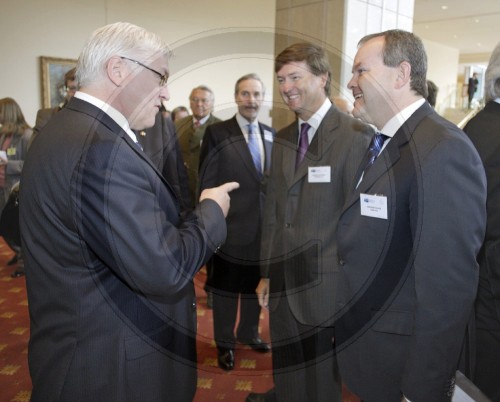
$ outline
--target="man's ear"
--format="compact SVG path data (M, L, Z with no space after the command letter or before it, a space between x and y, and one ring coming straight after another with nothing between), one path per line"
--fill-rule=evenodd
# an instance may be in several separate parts
M126 67L125 63L123 59L117 56L113 56L107 63L107 74L109 79L117 86L121 86L127 75Z
M411 81L411 64L406 61L402 61L398 67L397 76L396 87L397 89L401 88Z
M326 87L328 80L328 73L324 73L319 76L321 79L321 84L325 91L326 93Z

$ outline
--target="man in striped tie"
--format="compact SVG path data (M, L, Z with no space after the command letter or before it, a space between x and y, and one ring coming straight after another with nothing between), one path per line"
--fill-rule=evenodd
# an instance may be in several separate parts
M261 225L265 195L265 184L270 165L271 149L275 132L272 128L259 122L257 117L264 100L265 89L262 80L255 74L247 74L236 82L235 95L238 111L231 119L208 126L201 146L199 178L201 190L212 187L213 183L226 182L229 178L240 183L240 190L231 194L231 211L227 218L228 234L226 242L213 257L212 273L214 337L217 347L219 368L230 370L234 369L235 349L237 343L248 346L259 352L268 352L271 347L260 338L258 329L260 308L255 291L260 279L260 267L259 263L261 234ZM240 301L240 321L235 329L238 307L238 301Z

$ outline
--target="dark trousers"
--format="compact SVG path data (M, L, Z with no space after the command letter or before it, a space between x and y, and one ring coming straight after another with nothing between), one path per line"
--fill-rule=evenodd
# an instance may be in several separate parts
M302 324L296 320L291 310L286 296L281 295L277 308L270 315L270 323L273 359L273 374L275 385L276 400L290 402L342 402L342 385L335 356L333 352L333 327L314 327Z
M494 402L500 402L500 300L495 298L492 293L489 281L483 278L480 278L477 300L476 301L476 363L474 375L474 382L478 388Z
M218 347L234 348L235 340L235 329L239 303L240 307L240 316L236 336L241 339L250 340L258 336L258 323L261 309L255 291L260 279L260 269L258 265L239 264L216 253L212 259L212 279L211 283L213 292L213 311L214 333L215 341Z

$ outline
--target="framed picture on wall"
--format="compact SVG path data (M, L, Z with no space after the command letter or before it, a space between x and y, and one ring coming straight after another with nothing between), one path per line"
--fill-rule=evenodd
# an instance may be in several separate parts
M77 60L71 59L49 57L41 56L40 59L41 77L42 97L42 108L54 108L64 101L66 90L64 84L64 76L67 71L76 66Z

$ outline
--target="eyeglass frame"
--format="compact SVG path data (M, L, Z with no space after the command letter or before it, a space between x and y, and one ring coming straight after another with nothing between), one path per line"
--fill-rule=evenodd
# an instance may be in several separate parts
M137 64L141 66L154 73L160 77L160 82L159 87L164 87L167 83L168 78L169 78L168 74L162 74L159 72L136 60L124 56L120 56L121 59L125 59Z

